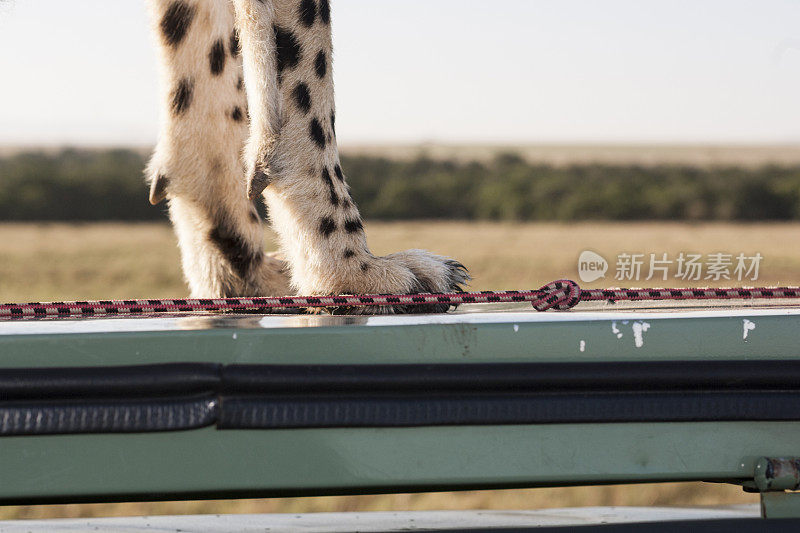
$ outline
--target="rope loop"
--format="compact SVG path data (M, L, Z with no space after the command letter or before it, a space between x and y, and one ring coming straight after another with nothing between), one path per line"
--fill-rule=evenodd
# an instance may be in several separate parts
M566 310L570 309L579 303L581 299L581 289L577 283L571 280L561 279L542 286L539 290L543 295L537 299L532 301L532 306L538 311L546 311L551 309L560 310Z
M111 316L155 316L173 313L204 312L269 313L291 309L353 307L436 305L452 305L482 303L513 303L530 302L536 311L569 310L580 302L599 301L613 302L624 301L654 301L792 299L800 302L800 287L712 288L644 288L582 289L572 280L560 279L535 290L485 291L439 293L314 296L250 297L206 299L149 299L18 303L0 304L0 320L38 318L77 318Z

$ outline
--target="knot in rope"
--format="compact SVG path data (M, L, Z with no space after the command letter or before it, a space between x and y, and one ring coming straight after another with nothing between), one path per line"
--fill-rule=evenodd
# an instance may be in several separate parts
M581 288L574 281L562 279L544 285L538 290L543 294L537 299L532 301L532 306L538 311L546 311L550 309L561 310L567 310L573 307L579 303L581 299Z
M647 301L789 299L800 300L800 287L716 288L581 289L573 280L560 279L535 290L492 291L404 294L383 294L320 296L252 297L205 299L149 299L18 303L0 304L0 319L53 318L78 318L108 316L148 316L173 313L202 312L271 313L288 309L349 307L404 306L435 304L517 303L531 302L536 311L569 310L582 301L605 301L611 303L622 301Z

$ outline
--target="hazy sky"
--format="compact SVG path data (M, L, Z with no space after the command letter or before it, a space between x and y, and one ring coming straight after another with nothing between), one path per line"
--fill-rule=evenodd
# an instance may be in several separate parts
M800 0L706 1L534 0L333 0L337 129L341 143L410 142L800 142ZM143 0L0 0L0 144L150 144L157 135L156 70Z

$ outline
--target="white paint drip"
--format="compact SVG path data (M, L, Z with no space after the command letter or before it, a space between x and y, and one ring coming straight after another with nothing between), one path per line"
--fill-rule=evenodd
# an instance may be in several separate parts
M518 324L514 324L513 327L514 332L518 332L519 328L519 325Z
M749 332L755 329L757 325L753 322L747 319L743 319L743 340L746 341L748 337Z
M634 343L637 348L643 347L644 342L643 333L647 331L650 327L649 322L639 321L634 321L631 326L632 331L634 338ZM616 321L614 321L611 326L612 332L619 340L624 336L618 327ZM620 322L624 325L629 325L628 319Z
M580 352L584 352L585 350L586 344L585 340L580 340L579 346Z
M634 343L637 348L641 348L644 344L643 333L647 331L650 327L650 323L637 321L632 324L632 329L634 337Z

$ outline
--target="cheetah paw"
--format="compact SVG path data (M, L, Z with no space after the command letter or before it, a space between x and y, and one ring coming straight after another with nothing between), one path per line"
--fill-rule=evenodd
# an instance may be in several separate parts
M354 294L410 294L434 292L463 292L463 287L471 278L466 267L458 261L421 250L408 250L381 257L373 257L361 265L361 278L357 286L343 292ZM446 303L431 304L340 308L332 310L333 314L399 314L422 313L444 313L452 306Z

